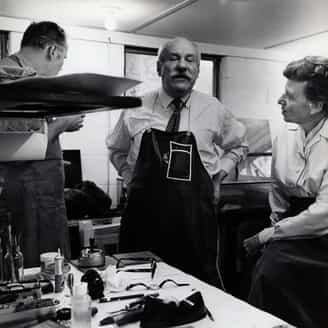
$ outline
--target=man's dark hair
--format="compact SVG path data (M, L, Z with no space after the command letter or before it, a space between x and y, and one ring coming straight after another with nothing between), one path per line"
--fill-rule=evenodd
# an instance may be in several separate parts
M38 23L34 22L30 24L24 33L21 43L21 48L28 46L33 47L44 49L48 45L57 44L65 46L66 42L66 35L64 30L57 24L53 22L49 21L43 21Z

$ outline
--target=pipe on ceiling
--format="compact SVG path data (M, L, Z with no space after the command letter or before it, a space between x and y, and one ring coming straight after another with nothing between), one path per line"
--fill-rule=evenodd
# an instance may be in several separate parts
M164 11L158 15L146 21L138 26L134 28L129 31L131 33L135 33L144 28L157 22L162 19L171 15L193 4L200 0L185 0L168 9Z

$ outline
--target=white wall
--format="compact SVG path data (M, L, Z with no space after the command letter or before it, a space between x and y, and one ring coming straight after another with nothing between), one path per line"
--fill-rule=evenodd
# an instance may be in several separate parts
M287 62L276 62L272 61L248 58L230 57L226 57L222 59L220 69L220 80L219 84L220 90L220 99L237 117L250 118L265 119L269 120L270 124L271 136L274 137L279 129L283 121L281 115L281 111L277 101L284 89L285 83L285 79L282 74L282 72Z
M288 53L292 59L300 59L306 56L312 55L317 56L323 56L328 57L328 32L324 32L313 36L297 40L271 48L276 51Z

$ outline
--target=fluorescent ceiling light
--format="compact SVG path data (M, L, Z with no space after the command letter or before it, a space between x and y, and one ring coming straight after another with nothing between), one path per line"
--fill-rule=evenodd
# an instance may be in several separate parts
M118 25L118 17L121 10L119 7L107 7L103 9L105 13L104 16L104 25L106 29L111 31L116 29Z

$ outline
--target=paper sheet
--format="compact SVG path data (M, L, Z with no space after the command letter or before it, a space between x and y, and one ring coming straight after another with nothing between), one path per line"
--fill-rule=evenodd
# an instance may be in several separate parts
M45 157L47 146L48 139L47 134L42 133L30 132L16 132L11 133L0 133L0 162L7 161L30 160L43 160Z
M37 119L37 120L6 119L0 120L0 162L7 161L32 160L42 160L45 158L48 141L48 130L46 121Z

